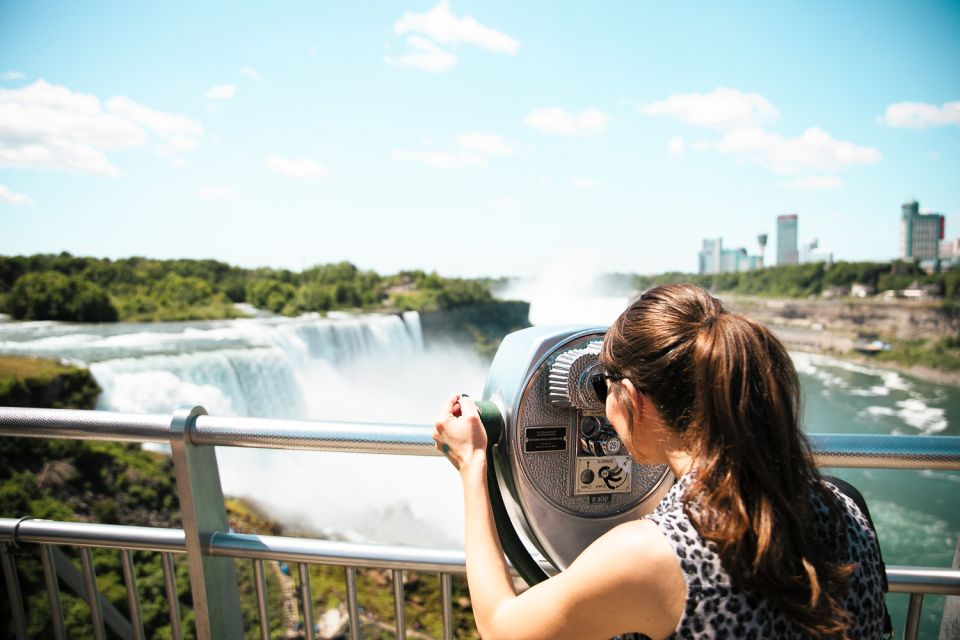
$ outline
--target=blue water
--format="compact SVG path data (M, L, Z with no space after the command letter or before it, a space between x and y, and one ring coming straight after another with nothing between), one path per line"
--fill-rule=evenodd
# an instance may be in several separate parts
M825 357L796 353L793 357L801 379L805 404L805 427L809 433L862 433L960 436L960 388L930 383L876 367L857 365ZM864 494L876 525L883 555L887 565L950 567L960 531L960 472L859 469L829 469L828 472L850 481ZM920 633L921 638L938 638L944 597L925 595ZM902 631L908 596L897 594L887 597L897 634Z

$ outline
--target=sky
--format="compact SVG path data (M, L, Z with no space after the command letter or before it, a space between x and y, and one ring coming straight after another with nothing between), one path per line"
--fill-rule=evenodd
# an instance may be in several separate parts
M446 276L534 276L555 268L634 273L695 272L703 239L721 237L724 245L758 253L757 234L768 233L767 264L776 258L776 215L797 213L801 243L816 239L840 261L889 260L898 255L900 204L914 197L923 209L946 215L946 238L960 237L960 2L486 2L457 0L417 2L93 2L0 0L0 255L61 252L102 257L213 258L241 266L295 269L342 260L386 274L405 269L435 270Z

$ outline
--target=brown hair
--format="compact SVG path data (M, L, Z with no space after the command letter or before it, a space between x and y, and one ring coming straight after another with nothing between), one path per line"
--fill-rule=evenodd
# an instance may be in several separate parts
M643 294L609 327L600 358L605 367L628 378L657 407L667 427L682 436L693 457L696 470L684 498L685 511L701 535L715 550L736 585L762 595L806 632L819 637L845 637L851 619L842 602L854 565L843 563L814 538L812 493L818 493L836 517L840 510L834 495L823 486L800 426L800 385L794 366L783 345L766 327L748 318L725 311L720 301L696 285L679 284L658 287Z

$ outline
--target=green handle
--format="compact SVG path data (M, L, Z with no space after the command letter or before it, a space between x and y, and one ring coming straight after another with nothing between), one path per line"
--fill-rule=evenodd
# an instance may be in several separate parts
M499 442L504 428L503 419L498 407L492 402L488 401L477 401L475 402L487 435L488 444L494 444Z
M528 551L515 530L503 500L496 475L494 447L499 445L504 431L504 421L497 405L489 401L477 401L476 405L487 434L487 475L486 479L492 512L503 550L520 576L531 586L547 579L547 575Z

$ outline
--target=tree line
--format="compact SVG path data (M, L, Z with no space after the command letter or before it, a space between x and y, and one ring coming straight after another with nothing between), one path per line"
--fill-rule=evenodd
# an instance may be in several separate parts
M134 257L115 260L75 256L65 253L24 256L0 256L0 311L16 319L97 322L128 321L167 321L230 318L244 315L235 305L243 302L260 309L283 315L340 310L438 310L492 302L491 280L448 278L418 270L381 275L346 262L316 265L300 272L268 268L246 269L215 260L189 259L168 260ZM637 292L668 282L695 282L712 291L775 297L806 297L863 283L876 291L901 290L915 283L934 287L951 304L960 301L960 269L927 274L915 262L895 261L891 262L838 262L830 266L820 263L770 267L746 272L713 274L689 274L672 272L655 275L613 274L606 279Z
M775 297L806 297L822 294L834 288L848 290L854 284L867 285L877 292L903 290L915 283L922 286L931 285L947 300L956 301L960 296L960 269L928 274L916 262L904 261L880 262L840 262L828 266L824 263L812 263L771 267L745 272L714 274L688 274L673 272L650 276L627 276L634 289L642 291L658 285L676 282L694 282L712 291Z
M164 321L229 318L245 315L234 306L245 302L257 308L284 315L345 309L433 310L494 301L487 281L447 278L421 271L406 271L387 276L360 269L348 262L316 265L301 272L269 268L245 269L214 260L179 259L169 260L134 257L115 260L75 256L66 253L23 256L0 256L0 311L17 319L95 322L129 321Z

